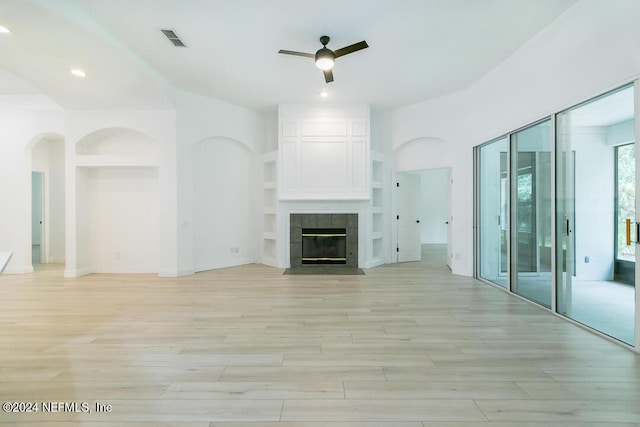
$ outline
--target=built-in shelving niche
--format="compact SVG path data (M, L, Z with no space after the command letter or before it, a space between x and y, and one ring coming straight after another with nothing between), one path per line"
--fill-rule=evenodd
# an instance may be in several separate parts
M369 255L366 261L366 267L375 267L385 263L385 212L387 175L386 165L383 154L371 152L371 194L369 212L370 210L370 237L367 242ZM263 178L262 182L263 190L263 221L262 244L262 262L267 265L278 267L278 245L282 243L278 241L278 196L277 173L277 151L263 154Z
M277 237L277 202L278 198L277 189L277 161L278 151L263 154L263 232L262 255L262 263L268 265L278 267L277 250L278 246Z
M385 263L384 242L385 208L385 185L387 180L385 178L385 163L383 154L371 151L371 241L369 265L373 267Z
M77 250L75 275L99 272L110 273L155 273L159 271L160 222L159 213L159 144L151 138L137 131L121 128L102 129L89 135L77 142L74 160L76 168L76 236Z

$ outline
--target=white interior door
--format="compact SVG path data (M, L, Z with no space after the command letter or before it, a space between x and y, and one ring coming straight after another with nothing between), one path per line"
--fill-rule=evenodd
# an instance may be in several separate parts
M43 228L44 212L44 173L40 172L32 171L32 243L32 263L44 263L44 250L45 246Z
M419 206L420 206L420 176L416 174L399 174L397 182L398 197L397 198L397 218L398 226L396 251L397 255L397 262L419 261L421 258L421 230Z
M447 246L446 263L450 270L451 269L452 251L451 243L452 239L452 221L453 221L451 204L452 202L452 185L453 183L451 173L451 169L448 169L447 174L447 209L448 211L446 224L447 228Z

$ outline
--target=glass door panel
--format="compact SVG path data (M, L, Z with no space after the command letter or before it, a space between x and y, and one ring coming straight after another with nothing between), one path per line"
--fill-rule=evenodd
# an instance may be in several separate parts
M556 188L556 234L558 251L556 255L557 309L559 313L633 346L635 314L635 247L629 240L635 239L635 150L634 95L632 86L627 86L580 105L557 115ZM633 234L627 236L627 219Z
M551 235L552 225L552 191L551 156L552 144L551 121L546 120L511 135L512 148L511 153L511 223L513 232L511 238L511 291L546 307L551 307L552 285L551 265L552 247Z
M507 264L507 227L508 223L507 210L508 196L507 173L507 158L508 138L503 138L480 147L478 151L479 159L478 175L479 183L479 276L503 287L508 287Z
M636 191L635 178L635 144L626 144L615 147L615 183L616 187L615 191L616 233L616 252L614 268L614 280L625 283L633 284L635 280L635 246L632 242L633 221L635 217L635 195Z

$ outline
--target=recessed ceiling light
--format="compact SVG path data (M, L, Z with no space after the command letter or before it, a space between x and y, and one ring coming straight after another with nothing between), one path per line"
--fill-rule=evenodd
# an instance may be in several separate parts
M81 77L82 78L86 77L86 73L83 70L79 69L71 69L71 74L77 77Z
M10 30L9 29L5 27L0 25L0 33L6 34L10 33Z
M328 97L328 93L326 89L324 89L320 92L320 96L324 98Z

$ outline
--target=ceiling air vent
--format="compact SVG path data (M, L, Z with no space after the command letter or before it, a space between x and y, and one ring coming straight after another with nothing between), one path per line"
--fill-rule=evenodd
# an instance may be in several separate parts
M186 46L180 39L174 31L169 29L161 29L161 31L174 46L179 47L186 47Z

